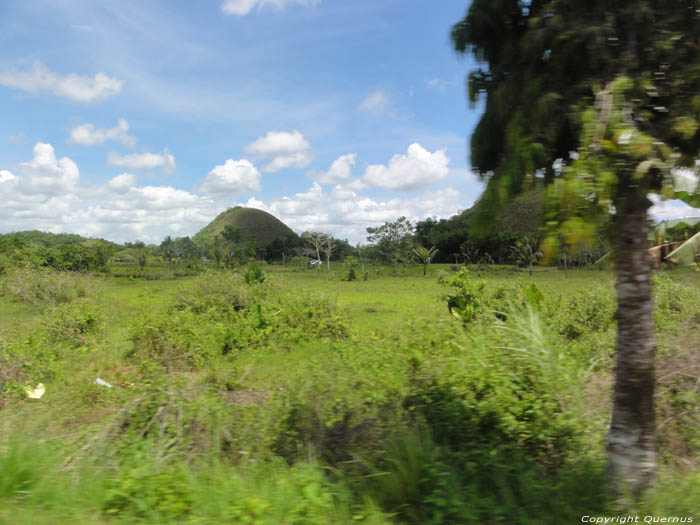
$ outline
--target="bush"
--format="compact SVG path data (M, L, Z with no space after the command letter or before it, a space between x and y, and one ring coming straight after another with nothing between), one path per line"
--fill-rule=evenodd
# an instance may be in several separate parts
M92 340L104 329L105 319L98 305L89 300L80 299L70 303L58 306L47 317L45 323L50 340L54 342L67 342L76 347L86 346Z
M266 279L266 275L257 263L250 263L244 275L244 279L247 284L250 285L262 284Z
M466 324L470 322L476 317L481 305L482 295L485 285L485 281L472 279L467 268L463 268L453 277L443 282L454 289L453 293L444 296L449 310L452 315Z
M14 300L40 306L52 306L67 303L76 299L96 295L97 285L95 279L88 276L72 273L47 270L39 270L19 269L9 273L5 278L2 293Z

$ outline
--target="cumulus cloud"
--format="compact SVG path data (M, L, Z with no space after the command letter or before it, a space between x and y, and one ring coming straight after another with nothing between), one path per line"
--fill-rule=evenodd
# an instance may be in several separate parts
M57 160L55 155L53 145L39 142L33 147L33 160L19 164L19 169L21 176L20 183L24 193L34 193L49 194L72 191L75 187L79 179L79 171L77 165L70 158L64 157Z
M0 170L0 183L14 183L17 179L17 177L7 170Z
M92 102L106 99L119 93L123 86L123 81L100 72L91 77L74 74L63 75L49 71L41 62L36 62L31 70L25 71L8 70L0 73L0 84L12 88L33 93L44 92L51 92L56 95L80 102Z
M33 158L11 169L0 169L0 193L3 197L3 204L0 208L0 225L3 231L35 229L57 232L71 232L123 242L137 240L159 243L166 235L192 235L232 203L226 197L240 191L251 191L259 185L260 174L250 161L228 159L223 165L214 167L196 193L169 186L138 186L136 175L126 172L118 174L96 189L81 185L78 168L69 158L58 159L51 144L38 143L35 147ZM316 181L306 191L270 200L251 198L242 204L271 212L300 233L307 230L329 231L336 237L347 238L352 242L365 241L366 228L404 216L413 221L431 216L448 217L464 206L465 201L457 190L450 188L426 192L406 198L378 199L360 193L355 179L349 178L341 184L324 187Z
M96 129L92 124L88 123L82 124L72 128L69 139L69 142L86 146L92 146L104 144L107 140L118 142L129 147L134 147L139 138L129 134L129 123L125 119L120 118L116 126L109 129Z
M317 230L331 232L334 236L348 239L352 242L365 242L367 226L376 226L404 215L413 221L435 216L440 217L448 217L458 212L464 205L463 199L458 190L451 188L428 192L409 198L396 198L384 201L375 199L362 195L343 185L337 185L326 192L319 183L315 182L307 191L271 200L266 203L254 198L249 199L244 205L257 208L272 213L298 232Z
M208 193L214 194L237 195L243 193L257 192L261 190L260 180L261 174L254 165L246 159L237 160L229 159L222 165L218 165L210 171L201 186L201 191Z
M35 229L56 232L70 232L122 241L141 239L147 242L159 242L167 235L192 235L213 219L222 209L211 198L168 186L135 187L136 177L129 173L121 173L96 190L79 187L79 170L72 160L65 158L57 160L51 144L37 143L32 160L19 164L16 174L4 169L0 171L0 192L3 197L3 204L0 208L0 223L3 231Z
M221 5L221 9L225 14L241 16L247 15L254 7L260 7L270 6L279 10L283 9L290 4L311 5L317 3L318 0L224 0Z
M368 95L360 104L357 109L372 114L377 115L383 112L387 107L390 101L389 97L381 90L376 90Z
M341 183L350 179L352 168L355 165L356 153L350 153L341 156L333 161L328 171L317 174L315 178L320 184L334 184Z
M111 151L108 155L107 163L110 165L125 167L129 169L142 169L146 170L160 168L167 174L172 173L176 166L174 157L170 154L166 147L162 154L149 153L131 154L123 156Z
M408 148L406 155L394 155L387 165L380 164L367 166L364 179L368 184L391 190L402 191L410 191L440 181L449 175L448 165L450 161L445 149L430 152L417 143L413 143Z
M245 147L245 151L263 158L271 158L270 162L262 167L263 171L270 172L275 172L285 168L305 168L311 163L312 158L309 152L311 145L296 128L293 132L281 131L270 131L264 136L260 137Z
M121 173L110 180L107 184L107 188L117 193L123 193L129 190L135 183L136 179L135 175L128 173Z

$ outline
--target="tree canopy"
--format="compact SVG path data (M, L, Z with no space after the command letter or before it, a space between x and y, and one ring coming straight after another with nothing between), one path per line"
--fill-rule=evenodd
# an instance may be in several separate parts
M697 177L692 171L700 149L700 1L688 0L473 0L464 19L454 26L452 36L456 51L473 53L480 67L469 75L469 96L472 103L485 96L485 111L471 139L471 163L487 184L476 226L492 225L501 206L540 179L548 184L546 204L547 237L544 251L556 254L563 240L565 247L587 243L603 226L612 233L616 254L618 310L617 361L612 420L608 440L609 469L613 490L640 490L648 484L657 465L654 408L654 344L649 260L647 256L649 192L679 198L698 207Z

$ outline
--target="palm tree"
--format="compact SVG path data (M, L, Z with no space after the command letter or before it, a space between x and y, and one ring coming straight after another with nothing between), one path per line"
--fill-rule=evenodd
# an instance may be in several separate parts
M413 250L414 254L423 265L423 276L425 276L427 272L427 268L430 263L439 250L434 246L429 249L424 247L421 245L416 245Z

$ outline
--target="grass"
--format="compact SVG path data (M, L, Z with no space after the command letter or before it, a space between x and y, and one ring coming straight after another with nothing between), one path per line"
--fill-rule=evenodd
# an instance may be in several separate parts
M225 523L574 523L583 515L617 515L604 493L605 433L609 419L614 337L612 273L594 270L526 272L509 269L470 268L469 279L485 282L475 320L463 326L446 308L447 285L439 284L455 275L451 265L431 265L425 278L420 267L367 268L367 280L343 281L348 269L337 263L330 272L266 266L266 283L248 286L240 275L221 272L157 280L94 276L87 296L29 305L20 294L0 296L0 523ZM658 487L629 512L682 516L696 512L700 488L697 429L700 304L700 274L693 272L660 273L655 280L662 463ZM25 399L23 386L44 382L47 394L40 400ZM541 304L531 306L523 289L532 282L542 295ZM112 389L93 384L97 376L113 384Z

